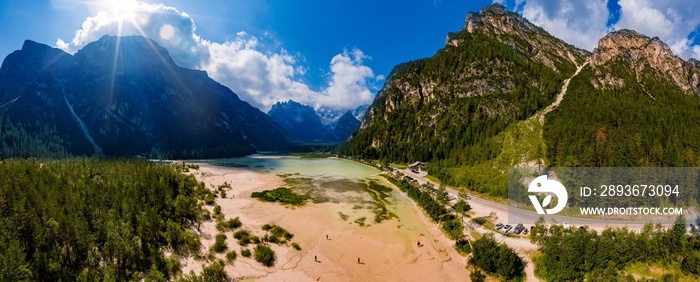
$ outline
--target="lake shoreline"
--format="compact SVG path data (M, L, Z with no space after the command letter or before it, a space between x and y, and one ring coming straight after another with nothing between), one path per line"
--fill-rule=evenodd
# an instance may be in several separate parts
M276 203L266 203L250 198L250 193L284 186L283 179L274 172L259 171L251 168L235 168L209 164L204 161L196 161L200 166L199 170L190 171L199 181L203 181L210 190L228 181L233 188L227 190L227 199L217 198L216 203L227 218L239 217L243 223L243 229L250 230L255 236L264 234L260 227L265 224L276 224L288 230L295 235L292 241L298 243L303 250L298 251L286 246L271 245L277 256L277 263L271 268L264 267L251 259L240 257L240 248L230 232L226 232L229 250L235 250L239 255L233 265L227 265L225 269L233 280L247 279L266 280L324 280L343 281L458 280L467 278L466 258L459 255L435 224L426 219L418 207L397 189L394 189L401 199L391 199L398 202L391 208L399 217L377 224L372 222L365 228L352 221L363 216L371 219L371 212L363 209L353 209L353 205L348 203L308 203L304 206L289 208ZM218 232L213 221L206 221L201 225L203 250L207 252ZM204 263L187 257L183 262L183 273L187 274L190 270L199 271ZM340 218L339 212L351 217L346 221ZM416 245L417 240L422 242L422 248ZM214 206L206 206L212 213ZM361 265L356 261L360 257ZM356 166L355 162L347 163Z

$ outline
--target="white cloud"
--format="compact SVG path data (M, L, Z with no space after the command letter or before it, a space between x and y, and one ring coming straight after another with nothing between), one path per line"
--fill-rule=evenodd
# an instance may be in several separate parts
M211 77L237 93L240 98L265 111L273 104L279 101L293 100L316 107L323 106L344 109L351 109L363 104L371 103L374 94L368 89L373 89L376 81L383 80L383 76L375 76L371 69L363 64L363 60L369 58L360 49L346 50L332 58L330 62L330 78L327 85L319 90L312 90L301 78L309 68L302 64L305 60L301 54L292 54L283 48L270 49L263 43L268 35L261 39L242 31L237 33L236 38L221 42L213 42L202 38L196 34L196 26L193 19L187 14L161 4L151 4L127 1L127 5L120 4L119 8L100 12L84 21L81 29L77 30L73 39L67 42L58 38L56 46L70 53L75 53L81 48L105 35L141 35L151 38L167 49L175 61L179 66L206 70Z
M365 104L371 103L373 99L373 93L368 89L367 80L376 78L372 70L368 67L363 65L363 60L368 58L360 49L354 49L350 51L346 50L344 52L333 57L331 61L331 69L332 75L328 87L324 89L323 104L339 108L350 108Z
M606 25L609 14L606 5L607 0L593 0L589 1L567 0L558 1L538 0L530 0L522 4L522 1L515 1L515 7L526 18L535 24L543 28L553 35L577 47L589 50L592 50L597 44L598 40L608 32Z
M196 68L202 59L208 57L208 50L201 45L201 40L195 33L195 24L190 16L173 8L159 4L155 5L138 2L125 1L128 5L122 6L118 9L98 12L95 16L87 18L83 23L81 29L77 30L73 39L67 42L61 39L57 39L56 46L70 53L74 53L89 43L95 41L104 35L141 35L151 38L167 49L175 61L181 66L191 68Z
M667 43L676 54L686 59L690 57L700 58L700 52L696 52L698 45L693 45L692 40L688 40L688 36L697 28L700 23L700 18L696 15L700 14L700 3L694 0L674 0L660 1L638 0L620 0L621 12L620 20L614 25L615 29L631 29L649 36L657 36L663 41Z
M662 1L640 0L619 0L620 10L620 19L611 27L607 27L610 12L607 7L607 0L578 1L574 0L551 1L547 0L494 0L494 4L504 2L536 25L540 26L555 36L578 47L591 51L596 46L599 39L612 30L627 29L632 29L649 36L657 36L669 45L676 54L686 59L690 57L700 58L697 46L693 44L694 38L688 38L691 33L698 28L700 21L700 3L696 0L670 0Z

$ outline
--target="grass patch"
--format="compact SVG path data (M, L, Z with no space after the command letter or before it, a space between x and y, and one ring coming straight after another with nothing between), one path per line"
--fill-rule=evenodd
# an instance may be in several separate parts
M317 153L293 153L288 155L298 157L305 159L327 158L332 157L333 156L329 154Z
M426 175L423 177L437 184L438 185L440 185L442 183L441 180L434 176L430 175Z
M679 282L692 281L697 281L697 278L691 277L693 276L684 275L680 269L680 264L675 262L668 264L650 264L641 262L637 262L630 265L623 270L623 273L631 274L637 278L641 278L652 279L663 281L664 276L673 276L677 277Z
M397 216L391 212L386 207L390 204L387 199L390 198L390 194L394 189L385 186L374 180L371 180L366 183L366 190L372 198L372 202L371 209L375 216L374 221L376 223L380 223L385 220L391 219Z
M293 192L290 188L280 187L273 190L267 190L260 192L253 192L250 196L265 202L278 202L287 205L299 206L304 204L309 197L305 195L301 195Z
M389 166L394 168L397 169L407 169L408 167L407 165L403 164L394 163L390 163Z
M362 227L367 226L365 223L365 222L367 218L365 217L361 217L357 219L354 222L358 224L358 225Z

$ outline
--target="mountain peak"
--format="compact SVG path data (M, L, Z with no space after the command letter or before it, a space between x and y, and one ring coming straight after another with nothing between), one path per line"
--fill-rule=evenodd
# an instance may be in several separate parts
M312 107L296 102L291 99L285 102L278 102L272 106L268 112L268 116L278 123L291 137L301 141L315 141L321 139L326 131L314 109Z
M584 58L589 52L576 48L553 36L541 28L533 24L519 14L507 10L503 5L497 3L486 7L477 13L471 12L467 14L462 32L479 33L494 37L503 43L509 45L523 54L543 63L559 72L572 73L576 69L564 65L579 65L584 62ZM462 42L456 34L452 33L447 36L446 44L456 46Z
M618 55L625 54L631 56L631 59L635 60L642 55L669 56L675 56L669 46L663 42L657 37L652 38L632 30L622 29L623 30L614 31L608 34L599 40L598 46L594 51L594 57L592 62L593 64L604 62Z
M657 37L649 37L632 30L622 29L608 34L599 40L598 46L594 50L590 60L592 67L604 65L611 61L620 60L630 65L638 74L643 70L649 68L661 74L668 75L684 92L700 94L700 70L694 66L692 62L687 62L675 55L669 46Z
M140 70L144 67L160 68L164 66L171 68L177 66L167 50L151 39L141 36L136 35L124 36L116 36L104 35L99 39L86 45L75 56L80 60L85 59L92 64L97 65L101 65L108 64L110 68L115 60L97 61L90 58L95 57L106 57L113 58L117 55L116 62L122 66L127 67L133 67Z
M37 124L37 128L55 128L57 137L70 154L88 154L101 151L108 155L128 155L179 156L201 158L208 156L237 155L248 154L257 150L278 149L288 146L288 137L272 120L257 109L242 101L229 89L211 79L203 72L177 67L165 49L152 40L139 36L116 37L104 36L97 41L90 43L73 55L30 40L25 41L23 48L8 55L0 69L0 105L13 101L4 108L3 118L17 124ZM38 134L36 129L23 127L29 134Z
M482 9L479 13L469 12L465 20L464 29L471 33L476 29L483 28L484 25L497 29L491 31L512 32L512 30L516 25L520 28L525 28L531 30L543 30L528 21L516 13L508 11L503 5L496 3Z
M21 50L26 51L30 50L43 49L50 49L52 48L47 45L36 42L32 40L27 39L24 42Z

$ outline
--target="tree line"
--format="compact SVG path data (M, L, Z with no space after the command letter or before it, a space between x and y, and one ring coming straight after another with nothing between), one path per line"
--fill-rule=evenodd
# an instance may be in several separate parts
M636 262L652 264L663 264L667 269L680 268L683 273L696 278L700 277L700 238L686 234L686 223L684 216L679 216L674 224L670 229L666 229L659 225L646 224L639 233L625 228L608 228L599 233L584 227L579 228L567 229L560 225L553 225L548 228L540 221L533 228L531 235L531 241L539 246L543 256L535 260L537 272L549 281L618 281L628 279L623 273L624 268Z
M136 280L144 274L170 279L180 271L178 256L199 252L201 245L199 237L189 230L201 224L203 210L198 198L206 188L192 176L183 174L172 166L140 160L100 160L94 159L44 160L13 160L0 160L0 243L0 281L46 280L53 281ZM164 250L170 250L174 255L166 256Z

